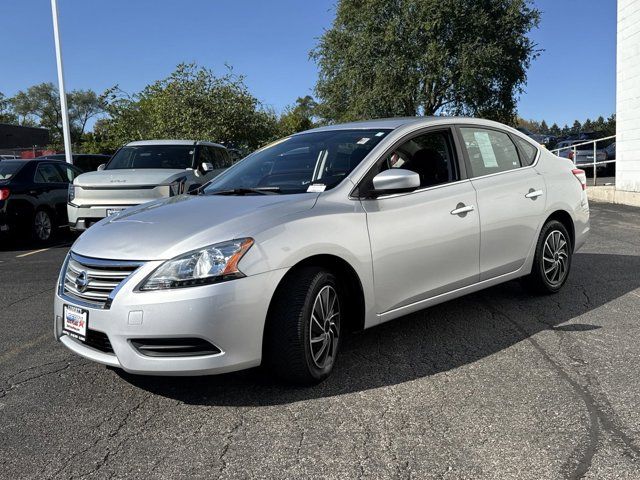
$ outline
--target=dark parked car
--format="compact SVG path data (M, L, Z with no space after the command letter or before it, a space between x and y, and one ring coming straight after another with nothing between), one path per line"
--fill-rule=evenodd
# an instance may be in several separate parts
M73 164L84 172L96 171L101 164L107 164L111 157L109 155L93 154L72 154ZM64 154L54 154L40 157L38 158L40 159L59 160L66 161L66 158Z
M0 234L19 232L30 235L38 242L44 243L50 240L58 227L66 227L68 222L67 217L67 200L69 184L83 172L77 167L58 160L42 159L32 160L5 160L0 163Z

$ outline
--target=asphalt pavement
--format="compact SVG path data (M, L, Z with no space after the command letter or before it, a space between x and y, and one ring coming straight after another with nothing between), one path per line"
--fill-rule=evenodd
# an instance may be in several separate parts
M592 233L585 247L574 256L572 272L563 290L558 295L538 297L527 294L516 280L412 315L346 338L333 377L315 388L291 388L279 384L257 369L222 376L189 378L137 377L76 357L53 339L52 312L54 284L69 243L41 251L30 247L0 246L0 478L335 478L452 478L538 479L573 478L640 478L640 209L592 203Z

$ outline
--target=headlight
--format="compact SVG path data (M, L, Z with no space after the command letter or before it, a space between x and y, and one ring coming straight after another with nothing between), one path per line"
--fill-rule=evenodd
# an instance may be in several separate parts
M75 185L71 184L69 184L68 191L68 201L71 202L75 199Z
M146 291L177 288L204 285L245 276L238 268L238 263L254 242L250 237L217 244L195 251L188 253L167 261L161 265L139 285L139 290Z

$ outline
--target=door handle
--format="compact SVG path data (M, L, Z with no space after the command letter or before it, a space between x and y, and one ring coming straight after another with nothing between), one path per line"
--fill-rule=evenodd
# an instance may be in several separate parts
M534 199L543 195L543 191L541 190L535 190L531 189L526 195L525 193L525 198Z
M473 205L465 206L465 205L461 203L459 204L458 204L456 208L450 212L452 216L453 215L464 215L467 213L475 210L475 208Z

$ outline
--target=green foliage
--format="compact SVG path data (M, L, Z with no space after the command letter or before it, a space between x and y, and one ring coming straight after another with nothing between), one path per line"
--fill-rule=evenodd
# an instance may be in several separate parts
M10 99L7 99L4 94L0 91L0 123L17 124L17 117L13 111Z
M359 119L419 114L430 115L438 113L475 115L507 122L513 122L517 96L522 90L530 63L537 54L534 43L525 35L539 22L539 13L528 0L360 0L339 0L333 25L321 38L318 47L310 54L319 64L319 78L316 89L320 101L319 114L330 121L347 121Z
M12 111L22 125L36 125L49 129L52 143L59 146L63 141L62 115L58 90L52 83L42 83L30 87L25 91L20 91L10 99ZM69 115L70 131L72 143L78 143L84 134L87 123L90 119L104 111L104 103L93 90L75 90L67 94L67 99Z
M527 120L520 118L517 119L517 125L528 129L534 133L546 135L552 135L557 137L564 136L586 132L594 132L599 133L601 137L606 137L616 135L616 116L614 113L606 119L601 115L595 120L588 119L582 123L576 119L570 128L567 124L561 129L555 122L550 128L545 121L540 122L533 120Z
M104 96L110 117L95 130L91 146L94 150L112 150L125 143L133 140L167 138L178 139L210 140L239 148L254 149L277 137L277 119L274 113L263 108L255 97L248 90L244 82L244 77L235 75L230 69L223 76L217 76L209 69L198 67L194 64L181 64L166 78L155 82L134 95L127 95L117 87L108 90Z
M314 118L317 104L311 96L297 97L295 106L287 108L280 118L278 123L279 133L282 137L310 129L315 127Z

